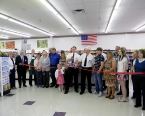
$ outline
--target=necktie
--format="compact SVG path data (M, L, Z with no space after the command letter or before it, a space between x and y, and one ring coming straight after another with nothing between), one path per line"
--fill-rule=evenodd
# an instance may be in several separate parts
M14 62L12 57L11 59L13 63L13 68L14 66Z
M74 63L74 52L72 58L72 63Z
M87 62L87 54L84 62L84 66L86 66Z
M22 55L21 61L22 59L22 63L24 63L24 57Z

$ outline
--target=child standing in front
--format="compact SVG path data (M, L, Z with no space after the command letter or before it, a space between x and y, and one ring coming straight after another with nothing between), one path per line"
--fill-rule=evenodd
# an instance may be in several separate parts
M62 93L64 90L64 85L63 87L64 81L64 74L63 76L64 72L62 68L62 65L60 64L57 65L57 70L55 71L55 75L57 82L58 86L59 84L59 89Z

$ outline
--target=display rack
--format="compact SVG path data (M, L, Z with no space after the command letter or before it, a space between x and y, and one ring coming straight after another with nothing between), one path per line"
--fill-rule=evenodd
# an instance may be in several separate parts
M10 93L10 88L9 73L9 64L8 66L9 57L0 57L0 92L1 96L5 95L9 93Z

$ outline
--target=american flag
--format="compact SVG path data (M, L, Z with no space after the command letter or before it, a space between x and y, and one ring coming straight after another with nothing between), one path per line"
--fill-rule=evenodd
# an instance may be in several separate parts
M97 43L97 35L82 35L81 38L82 45L96 45Z

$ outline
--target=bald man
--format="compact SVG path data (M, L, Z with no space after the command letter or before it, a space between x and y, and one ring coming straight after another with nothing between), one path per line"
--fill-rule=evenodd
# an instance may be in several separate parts
M28 60L26 56L24 55L24 51L22 50L21 49L20 53L21 54L16 57L16 61L15 64L17 65L17 69L18 77L19 88L21 88L21 80L23 80L23 86L26 87L27 87L26 84L26 71L28 67L27 67L22 64L28 64Z

